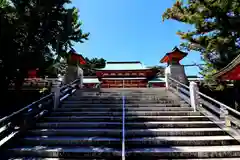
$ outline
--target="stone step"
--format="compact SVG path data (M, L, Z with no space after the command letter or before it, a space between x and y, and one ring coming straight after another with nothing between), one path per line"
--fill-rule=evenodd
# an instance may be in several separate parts
M198 159L200 158L194 159L196 158L192 159L186 158L188 159L170 159L173 160L239 160L239 158L207 158L201 159L203 158ZM163 160L169 160L167 159L160 159Z
M29 130L27 133L27 135L32 136L68 136L101 136L110 137L114 137L118 138L122 136L122 129L54 129L48 128L50 129L45 128L43 129L39 129Z
M154 93L139 93L141 94L131 93L132 94L124 93L125 94L121 93L117 94L111 93L103 93L85 94L86 93L82 94L75 94L76 92L70 97L68 98L72 98L79 97L77 98L82 99L96 97L103 97L107 98L112 97L117 97L122 98L122 96L128 97L132 97L136 98L134 97L140 98L138 97L147 98L155 97L164 98L168 98L172 96L173 95L166 95L162 94L162 95Z
M172 103L176 102L177 101L170 98L166 98L157 96L148 97L142 96L144 97L138 97L126 96L123 98L122 96L118 97L115 97L110 96L106 97L90 97L86 98L80 97L70 97L64 100L67 101L74 101L83 102L83 101L87 102L96 101L96 102L103 101L103 102L108 101L106 102L111 101L111 102L118 101L122 101L123 99L128 102L141 101L159 102Z
M150 137L165 136L210 136L214 135L215 136L222 135L226 135L228 134L221 129L216 127L217 128L166 128L148 129L128 129L125 131L126 135L126 138L146 137Z
M122 123L120 122L47 122L43 123L38 123L36 124L36 128L86 128L90 129L99 128L105 128L112 129L119 128L119 130L122 126Z
M63 136L51 136L53 137L45 136L37 136L35 137L24 137L22 140L22 144L29 146L37 145L42 144L40 145L55 146L53 145L62 146L100 146L117 147L121 148L122 146L122 142L120 138L104 137L93 136L91 137L81 137Z
M82 112L80 111L86 112L91 111L89 112L93 111L97 112L101 111L99 112L105 112L118 111L118 112L123 110L123 108L119 107L111 107L113 108L105 107L92 107L84 108L80 107L78 108L74 108L62 107L64 108L59 108L55 110L58 112Z
M10 158L7 160L61 160L58 158L45 158L29 157L23 157L21 158ZM210 158L198 159L200 158L194 159L190 159L186 158L188 159L170 159L173 160L239 160L239 158ZM75 160L73 159L68 159L64 158L64 160ZM168 159L157 159L160 160L170 160ZM107 160L105 159L100 159L103 160Z
M151 111L128 111L127 113L126 111L126 116L144 116L142 115L148 116L152 115L153 116L200 116L201 114L200 112L186 111ZM98 111L100 112L94 111L96 112L54 112L50 115L53 116L81 116L85 115L92 116L107 116L105 115L112 116L121 116L122 114L122 112L115 112L117 111L112 112L108 112Z
M153 121L206 121L210 119L205 116L193 116L195 115L191 116L192 115L188 116L129 116L125 117L125 121L127 122L130 121L142 122Z
M211 145L238 145L240 144L236 140L229 136L196 136L186 136L188 137L181 136L178 136L174 137L152 137L132 138L126 139L126 144L127 148L138 147L142 146L143 147L156 146L160 147L161 146L189 146L187 145L195 146L204 145L202 146ZM119 138L111 138L92 136L94 137L70 137L66 136L52 137L47 137L42 136L38 137L26 137L22 140L24 144L29 146L36 145L40 145L38 144L51 146L55 145L74 146L84 146L88 145L97 146L101 145L102 146L107 145L113 147L113 146L117 147L117 146L121 148L121 139Z
M144 128L187 128L193 128L208 127L208 128L212 127L216 127L216 124L210 121L196 121L182 122L176 121L178 122L171 121L167 121L165 122L126 122L125 125L126 129L130 129L139 128L139 129ZM120 128L122 127L122 123L120 122L44 122L42 123L38 123L36 124L36 128L90 128L88 129L95 128ZM217 122L217 124L224 124L224 122Z
M124 95L122 94L127 95L157 95L159 96L159 91L155 92L157 91L151 92L153 91L147 91L145 90L140 92L138 91L136 92L132 90L130 91L131 90L127 91L126 90L122 91L124 90L119 90L114 88L114 89L109 92L110 91L105 91L89 92L84 92L86 91L82 92L80 91L79 93L78 89L74 94L76 96L80 95L80 93L84 93L81 95L88 96L93 94L104 95L109 95L107 96L112 95L116 96L119 95ZM168 97L169 93L170 92L163 91L165 92L161 91L160 92L161 94L162 92L162 96L164 92Z
M110 100L85 100L81 101L77 100L73 100L63 101L63 104L100 104L98 103L103 104L119 104L123 103L123 100L112 100L108 99ZM170 104L174 103L171 101L167 101L151 100L140 100L142 99L136 100L129 100L125 99L124 102L126 104L140 104L138 103L143 104L153 103L160 104L158 103L163 104Z
M200 112L188 111L128 111L130 112L126 112L126 116L139 116L143 115L148 116L152 115L153 116L200 116L201 114Z
M84 158L120 158L121 156L121 150L116 149L112 148L94 147L76 147L78 146L72 147L68 147L56 146L52 147L44 146L39 146L31 147L25 146L27 147L22 147L10 149L8 150L9 154L20 157L27 157L25 156L32 157L39 157L64 158L77 158L75 159Z
M209 120L209 118L205 116L128 116L126 117L125 118L125 122L130 122L132 121L137 122L156 121L205 121ZM92 122L105 121L118 122L122 122L122 116L74 116L56 117L51 117L51 116L43 119L43 121L52 122L68 122L66 121L73 122L82 122L87 121Z
M47 117L43 119L43 121L52 122L96 122L103 121L118 122L122 122L122 116L79 116L75 117L77 116L71 116L59 117L55 116L57 117Z
M104 104L106 103L101 104L97 103L99 104L73 104L63 103L60 108L85 108L90 107L88 108L92 107L95 108L93 107L101 108L108 107L106 108L112 107L110 108L114 107L117 107L122 108L123 106L123 104L122 103L114 104ZM147 104L124 104L125 108L130 107L141 107L139 106L144 107L178 107L181 105L177 104L163 104L147 103L149 104L145 103Z
M240 143L236 140L230 136L226 135L222 136L168 136L150 137L132 138L126 139L126 146L129 148L133 148L133 147L137 148L142 147L149 147L172 146L199 146L223 145L239 145Z
M145 93L147 92L141 93L133 93L135 92L127 93L126 92L124 93L125 94L119 92L118 94L112 93L107 93L103 92L99 93L100 92L96 93L98 92L94 93L83 93L78 94L78 92L75 92L72 97L77 97L81 98L90 97L122 97L124 95L124 96L139 97L149 97L153 96L160 97L165 97L169 95L163 95L165 94L159 95L159 93Z
M65 100L66 101L77 101L81 102L96 101L122 101L124 99L124 100L132 102L133 101L152 101L156 102L154 101L170 102L174 102L174 100L169 99L162 97L155 97L157 96L149 97L126 97L126 95L123 99L122 95L121 97L88 97L90 98L70 97Z
M193 109L189 107L153 107L149 106L151 107L131 107L125 108L126 111L192 111ZM59 108L56 110L57 112L62 111L66 112L81 111L122 111L123 109L122 107L111 107L113 108L107 107L95 107L81 108L83 107L75 108L71 108L66 107L62 108Z
M203 158L205 159L200 158L194 159L196 158L192 159L186 158L188 159L170 159L173 160L239 160L239 158ZM170 160L168 159L160 159L163 160Z
M54 112L50 115L53 116L118 116L116 115L121 116L122 114L122 112L112 111L114 112L100 111L90 111L92 112L88 111L90 112Z
M217 126L216 124L224 124L226 122L218 122L217 121L215 125L215 123L211 121L183 121L185 122L179 121L170 121L160 122L156 122L152 121L154 122L126 122L125 125L126 129L141 129L145 128L149 129L158 128L202 128L200 127L207 128L215 127Z
M227 146L172 146L168 147L148 148L140 148L132 149L127 151L127 158L131 159L135 158L137 159L158 158L172 158L200 158L225 158L229 157L236 158L240 158L240 146L238 145L231 145Z
M158 129L129 129L125 131L126 137L130 138L133 137L141 137L148 136L146 137L166 136L209 136L216 135L214 136L221 135L226 135L228 134L219 128L160 128ZM65 135L72 136L102 136L113 137L117 137L121 136L123 130L119 129L48 129L44 128L46 129L39 129L29 130L27 135L40 136L67 136Z

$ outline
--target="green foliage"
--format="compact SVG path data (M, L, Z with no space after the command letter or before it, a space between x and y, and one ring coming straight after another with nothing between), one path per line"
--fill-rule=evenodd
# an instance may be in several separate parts
M181 45L184 49L196 51L201 52L202 58L206 64L202 69L202 73L207 81L214 81L211 79L211 75L228 64L231 61L239 54L240 46L240 30L239 26L240 22L240 0L189 0L185 3L182 1L177 1L172 7L167 9L163 15L163 20L170 19L193 26L193 30L190 30L186 32L180 31L177 33L184 41Z
M68 65L65 59L63 59L59 61L52 64L47 68L46 69L44 75L49 77L54 78L58 77L58 75L64 75L66 72L67 65Z
M166 69L162 66L155 66L151 67L148 68L150 68L156 73L157 77L161 77L164 76L164 69Z
M40 68L41 70L45 70L51 66L59 63L64 54L74 42L78 42L82 43L88 39L89 33L83 33L81 29L82 24L79 19L79 11L75 8L66 8L66 5L71 3L71 0L18 0L1 0L0 3L1 8L0 13L1 18L0 41L1 46L3 46L0 55L0 85L2 85L6 88L10 81L15 80L21 84L21 82L26 76L27 71L30 69ZM56 55L58 59L55 59Z
M95 68L96 69L104 68L106 64L106 60L102 58L94 58L90 59L86 57L85 60L86 60L86 64L82 66L82 68L84 72L84 76L96 76Z
M7 0L0 0L0 8L4 8L9 5Z

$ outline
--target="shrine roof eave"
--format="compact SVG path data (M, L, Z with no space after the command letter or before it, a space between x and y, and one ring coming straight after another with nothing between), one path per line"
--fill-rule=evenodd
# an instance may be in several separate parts
M232 70L240 64L240 53L236 58L232 60L229 64L211 76L215 79L221 79L221 77Z
M175 52L176 52L181 55L180 59L178 60L180 60L187 56L189 54L185 52L183 52L178 49L179 50L175 50L171 52L167 53L166 54L160 61L160 63L166 63L168 59L168 57L174 53Z
M71 54L76 56L80 57L85 60L85 59L82 55L82 54L72 52Z
M98 69L95 70L100 71L130 71L143 70L147 70L151 69L145 66L140 62L136 61L130 61L128 62L107 62L104 68Z

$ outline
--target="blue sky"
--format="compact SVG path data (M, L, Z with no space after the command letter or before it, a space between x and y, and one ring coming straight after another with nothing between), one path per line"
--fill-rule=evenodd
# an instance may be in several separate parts
M90 58L96 57L105 59L108 61L140 61L147 66L156 65L164 65L159 63L159 60L168 52L180 44L181 40L175 33L179 30L186 30L191 28L185 24L181 24L175 21L169 20L162 22L162 15L167 8L171 7L175 0L73 0L73 5L80 9L80 18L83 22L83 30L90 33L89 41L82 44L76 44L75 47L76 51ZM188 56L180 62L183 64L200 63L201 59L199 53L190 52ZM188 75L194 75L198 74L199 70L197 67L187 67L186 71Z

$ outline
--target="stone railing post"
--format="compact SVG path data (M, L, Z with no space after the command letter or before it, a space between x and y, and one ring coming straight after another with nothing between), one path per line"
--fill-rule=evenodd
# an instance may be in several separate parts
M165 73L165 87L168 91L169 87L169 74L167 73Z
M52 85L51 92L54 93L53 101L54 105L54 109L55 111L58 107L60 103L60 82L57 81L56 83L56 81L52 83Z
M224 121L225 121L226 128L227 127L231 127L231 122L228 117L229 113L227 109L228 108L226 108L222 106L220 106L220 119Z
M178 96L180 93L180 88L179 84L176 84L176 88Z
M197 111L197 109L199 105L199 97L198 92L199 90L197 84L194 82L190 82L190 87L189 85L190 91L190 97L191 107L195 110L193 111Z
M83 69L79 67L78 66L78 71L79 85L78 83L79 88L83 88L83 77L84 79L83 73Z

